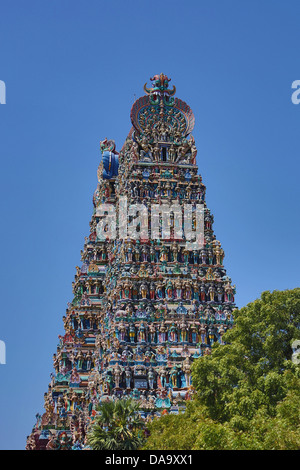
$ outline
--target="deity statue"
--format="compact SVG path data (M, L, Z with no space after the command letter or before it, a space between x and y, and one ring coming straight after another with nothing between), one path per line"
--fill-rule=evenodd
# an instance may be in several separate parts
M201 341L202 344L207 344L206 330L206 326L203 324L201 324L199 329Z
M132 325L130 325L129 330L129 336L130 342L135 342L135 327Z
M130 367L128 365L125 369L125 376L126 388L131 388L131 376L132 376Z
M162 246L160 252L160 261L167 261L168 259L168 250L166 246Z
M167 329L164 323L165 322L162 322L160 328L159 326L159 330L158 339L159 343L164 343L166 340L166 333Z
M200 301L198 300L200 300L199 291L199 285L197 281L193 282L193 296L194 300Z
M156 295L157 299L162 299L163 297L163 284L160 282L158 282L156 288Z
M155 144L154 149L153 147L153 152L154 160L156 161L160 161L160 156L161 152L160 148L158 144Z
M190 333L191 337L191 341L189 341L196 344L198 341L198 337L196 324L194 322L191 326L191 330Z
M169 330L169 340L172 342L177 342L177 329L174 323L175 322L173 322Z
M126 261L131 263L132 261L132 259L133 247L131 242L129 242L126 244L125 251Z
M214 334L214 328L211 326L209 326L208 329L208 334L211 347L212 346L214 342L215 335Z
M182 283L179 278L175 281L176 297L177 299L181 299L182 297Z
M131 299L131 293L132 283L130 282L125 281L125 283L123 285L123 293L122 298L127 299Z
M186 322L184 321L182 321L179 328L180 328L180 341L183 342L187 342L188 340L188 326Z
M149 291L151 301L152 300L156 299L155 298L155 284L156 283L152 282L151 281Z
M223 291L222 287L218 286L217 289L217 294L218 302L222 302L223 298Z
M208 292L210 297L210 301L213 302L214 302L215 298L215 288L212 284L208 289Z
M165 388L166 384L166 368L164 367L160 367L160 369L158 371L158 388L163 389Z
M186 385L186 387L190 387L191 383L191 366L190 361L188 357L187 356L185 360L184 360L182 368L184 373Z
M171 281L167 281L169 282L167 283L165 291L166 291L166 298L168 299L172 299L173 297L173 288L172 283Z
M150 324L149 327L149 333L150 337L149 339L151 343L155 343L156 341L155 342L156 334L156 327L152 324Z
M205 302L206 298L206 292L205 285L203 284L201 284L200 289L200 298L202 302Z
M176 152L175 148L173 144L171 144L168 151L169 157L170 162L174 162L176 158Z
M185 285L185 299L187 300L191 300L192 298L192 290L189 282L186 282Z
M156 251L154 246L152 245L151 244L150 251L150 259L151 263L155 262Z
M146 332L145 334L146 328L144 322L141 322L141 323L138 330L138 342L145 342L146 340Z
M115 388L119 388L121 375L122 375L122 370L119 365L118 363L117 363L114 368L113 371L114 376Z
M201 260L202 264L207 264L207 253L205 248L204 248L200 250Z
M234 297L233 292L234 294L234 289L232 287L229 282L224 286L225 296L225 301L228 302L234 302Z
M177 386L177 382L178 372L176 366L175 366L171 369L170 374L170 379L172 388L176 388Z
M154 388L154 370L151 366L148 371L148 380L149 388L152 389Z
M224 326L222 324L218 327L217 331L218 339L219 343L223 345L224 344L223 337L223 336L225 332Z
M147 297L148 290L146 284L144 283L142 283L140 287L140 292L142 299L146 299Z

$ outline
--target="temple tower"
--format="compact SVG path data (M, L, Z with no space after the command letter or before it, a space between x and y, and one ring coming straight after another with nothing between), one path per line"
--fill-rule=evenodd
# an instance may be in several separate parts
M232 325L235 289L223 266L224 252L213 231L213 216L206 205L204 185L196 164L197 151L192 133L195 121L191 108L183 101L175 97L176 87L169 88L169 78L162 74L151 77L152 87L144 86L145 95L134 102L130 114L132 127L121 150L117 153L114 141L106 138L100 144L102 158L98 168L98 184L93 197L94 210L90 224L90 234L81 253L82 265L77 267L73 287L74 297L63 316L65 333L60 337L54 360L54 369L48 391L45 395L45 414L37 416L37 422L27 441L27 448L84 448L87 428L96 414L96 408L100 401L130 396L139 401L142 415L146 417L167 412L176 413L193 394L191 367L193 360L209 353L214 342L223 343L222 336Z

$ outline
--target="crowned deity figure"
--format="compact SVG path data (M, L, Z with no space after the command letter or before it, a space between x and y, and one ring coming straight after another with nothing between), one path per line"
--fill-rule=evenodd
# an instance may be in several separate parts
M149 388L152 389L154 388L154 378L155 378L154 374L154 370L150 365L147 376L148 378L148 380Z
M129 338L131 343L135 342L135 335L136 333L134 325L130 325L129 330Z
M166 378L167 372L165 367L160 367L158 371L158 387L161 388L165 388L166 384Z
M140 287L140 291L141 297L142 299L146 299L147 297L148 292L147 285L144 283L142 283Z
M158 282L156 286L156 295L157 299L162 299L163 297L163 286L162 282Z
M166 340L166 334L167 330L166 326L163 321L159 327L159 331L158 338L159 343L164 343Z
M180 279L177 279L175 282L175 287L176 297L177 299L181 299L182 297L182 283Z
M166 298L170 300L171 299L173 298L173 286L171 281L168 281L168 282L165 289L166 293Z
M203 344L207 344L207 340L206 327L204 324L201 324L199 330L201 342Z
M131 370L129 366L128 365L125 369L125 378L126 388L129 389L131 388L131 379L132 375Z
M174 323L175 322L173 322L170 327L169 330L169 340L172 342L177 342L178 337L177 336L177 329Z

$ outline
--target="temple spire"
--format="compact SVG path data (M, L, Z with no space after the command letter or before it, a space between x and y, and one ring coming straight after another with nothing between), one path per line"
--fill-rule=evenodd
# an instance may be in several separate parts
M122 148L117 152L114 140L106 138L100 142L98 181L93 197L93 213L90 223L90 230L81 253L81 265L77 266L73 284L73 298L64 317L64 334L59 336L59 344L53 358L54 371L48 391L45 395L45 412L37 417L37 422L27 441L27 449L83 449L87 447L86 435L97 414L97 406L104 400L117 400L123 397L131 397L138 401L143 419L171 412L176 413L185 409L186 402L193 394L191 367L194 360L208 354L216 341L222 344L225 331L232 327L235 289L224 267L224 250L213 229L214 218L206 202L206 188L198 171L195 139L191 133L195 124L194 114L188 104L178 98L174 98L175 86L169 89L170 78L163 74L152 76L152 88L144 87L145 95L134 101L130 114L132 126ZM197 246L187 234L197 237L200 228L203 236Z

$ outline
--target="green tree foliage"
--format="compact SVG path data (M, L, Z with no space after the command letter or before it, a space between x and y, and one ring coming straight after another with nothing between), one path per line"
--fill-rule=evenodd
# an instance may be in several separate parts
M192 370L193 385L196 391L195 397L188 405L185 413L178 416L167 416L154 421L150 427L151 434L146 445L147 449L265 449L300 449L300 366L292 361L292 343L300 337L300 288L292 290L264 292L259 299L234 312L235 326L224 335L225 345L214 344L211 355L202 357L194 362Z
M141 447L144 441L144 423L139 414L139 405L135 400L129 399L122 399L114 401L103 401L99 407L99 413L88 434L87 441L93 450L135 450Z

